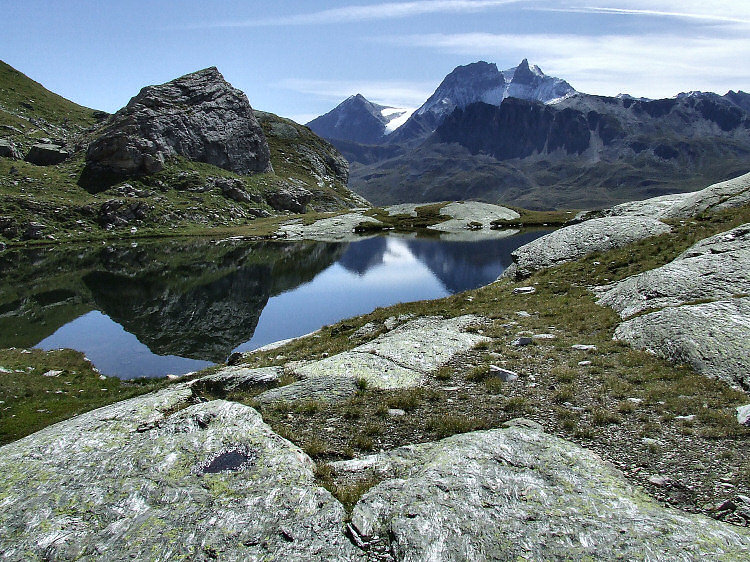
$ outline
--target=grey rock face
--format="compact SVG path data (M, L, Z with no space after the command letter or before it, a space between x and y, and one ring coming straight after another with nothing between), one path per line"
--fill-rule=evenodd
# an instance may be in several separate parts
M670 361L689 364L698 372L721 379L734 386L750 389L750 305L750 296L723 300L697 305L686 305L675 308L669 308L637 317L622 323L615 330L614 338L629 343L638 348L649 350Z
M639 216L655 218L689 218L708 211L719 210L738 207L750 203L750 173L739 177L712 185L696 192L666 195L649 199L625 203L603 210L579 212L575 220L580 221L603 216Z
M312 200L312 193L302 186L291 184L285 186L274 190L269 190L264 193L264 196L269 205L277 211L283 211L287 210L296 213L304 213L307 205Z
M742 176L712 185L702 190L690 194L664 212L663 217L668 218L680 218L693 217L707 211L715 211L747 205L750 201L750 173Z
M127 225L134 221L144 219L149 213L151 209L150 205L144 202L139 202L131 203L121 200L112 199L102 203L97 212L97 222L104 227L118 227Z
M724 233L706 239L693 246L669 264L625 279L613 285L596 289L601 294L597 304L612 307L623 319L645 310L670 306L678 306L692 301L725 299L737 294L750 293L750 223Z
M318 220L310 225L304 225L298 221L281 225L277 234L291 240L307 239L336 242L361 239L361 236L353 232L355 227L361 224L367 224L378 225L383 223L374 218L365 216L362 212L352 212Z
M41 166L52 165L60 163L67 159L71 154L62 147L58 145L47 143L37 143L32 146L25 158L26 161Z
M332 464L336 472L372 471L388 479L371 489L354 508L351 523L361 536L391 536L391 548L397 560L615 560L663 560L742 559L750 548L749 531L700 516L664 508L628 484L622 474L595 454L563 440L530 428L515 427L453 436L439 442L407 446L372 457Z
M159 560L193 559L250 560L359 560L362 555L343 534L344 510L340 503L314 482L312 461L298 448L272 432L252 408L219 400L190 406L191 390L184 384L96 410L55 425L0 449L0 468L4 476L0 485L0 548L4 560L54 559Z
M303 402L307 401L330 402L347 399L356 393L357 388L355 379L351 377L342 377L338 375L329 375L325 374L296 382L279 388L269 390L257 396L256 400L263 405L276 402Z
M669 209L676 204L680 203L691 194L683 193L681 194L671 194L639 201L634 201L625 203L606 209L580 212L574 219L575 222L607 216L641 216L655 218L659 218Z
M279 367L266 367L253 369L242 366L228 366L210 375L202 377L194 382L194 384L203 387L213 388L218 387L225 391L231 391L241 389L250 389L254 387L276 383L283 373L283 368Z
M497 219L510 220L521 218L517 212L502 206L479 202L456 202L450 203L440 210L440 215L445 216L448 220L427 228L444 232L453 232L466 230L467 224L472 223L481 224L481 228L490 228L490 222Z
M425 317L416 319L349 351L320 360L287 366L291 373L302 379L290 385L267 391L256 398L260 401L265 402L313 399L327 401L342 399L353 395L356 391L358 381L364 381L370 388L387 389L409 388L421 385L426 375L440 367L457 354L470 349L489 338L464 331L478 319L469 315L451 319Z
M739 424L750 426L750 404L745 405L736 408L737 412L737 419Z
M261 198L253 194L247 193L245 184L240 179L222 178L217 177L215 178L208 178L208 188L218 188L225 197L238 202L253 203L261 203Z
M18 160L22 159L22 155L18 149L12 141L8 139L0 139L0 157L4 157Z
M87 165L93 175L102 174L129 176L155 173L163 167L166 158L179 155L191 160L207 163L242 174L271 171L270 151L262 130L244 93L228 84L216 68L212 67L182 77L162 85L146 87L123 108L114 115L102 136L92 143L87 152Z
M624 217L599 218L563 228L535 240L519 248L512 253L514 263L504 272L502 276L519 279L525 277L536 271L574 260L594 252L612 250L645 238L669 232L670 228L665 224L652 218L642 217Z

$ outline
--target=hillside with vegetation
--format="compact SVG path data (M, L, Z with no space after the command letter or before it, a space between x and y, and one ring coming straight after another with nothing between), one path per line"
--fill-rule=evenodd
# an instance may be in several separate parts
M317 137L307 128L273 114L251 110L246 118L258 122L258 133L269 154L270 165L259 173L241 173L174 152L167 155L161 168L150 173L91 179L86 173L91 145L102 140L118 117L82 107L51 92L3 62L0 75L0 241L6 244L37 240L61 240L203 232L210 228L234 228L281 214L334 210L368 204L347 189L348 164L330 144Z

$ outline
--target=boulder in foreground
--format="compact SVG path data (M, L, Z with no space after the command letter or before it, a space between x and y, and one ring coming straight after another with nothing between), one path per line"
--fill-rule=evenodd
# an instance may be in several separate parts
M506 429L483 431L453 436L438 442L407 446L367 458L332 464L337 474L371 472L387 479L370 490L353 509L352 525L362 537L391 536L391 549L397 560L732 560L743 560L750 548L750 533L745 529L663 507L627 483L621 473L594 453L556 437L535 430L517 426Z
M253 408L221 400L194 404L187 384L178 386L95 410L47 428L0 449L0 551L4 560L76 560L81 559L124 560L358 560L361 554L343 534L344 510L340 503L314 481L312 461L296 446L272 432Z

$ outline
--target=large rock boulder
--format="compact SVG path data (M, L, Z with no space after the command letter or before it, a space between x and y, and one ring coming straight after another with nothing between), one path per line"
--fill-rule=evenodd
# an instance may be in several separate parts
M521 218L517 212L502 206L480 202L468 201L470 202L452 202L440 209L439 214L449 220L427 227L431 229L444 232L453 232L466 230L469 224L479 229L490 228L492 221L499 220L512 220Z
M614 334L615 339L625 341L638 348L648 350L672 362L688 364L700 373L719 378L733 386L738 386L750 390L750 302L750 297L741 297L694 305L686 305L675 308L668 308L633 318L624 322L617 327Z
M177 156L214 165L241 174L271 171L270 152L265 136L244 93L229 84L214 66L179 78L165 84L145 87L122 109L112 116L103 134L89 146L87 153L87 178L152 174L162 169L167 158Z
M134 560L360 560L362 555L343 534L345 515L342 505L314 481L312 461L299 448L272 432L253 408L220 400L194 404L189 386L179 386L105 407L49 427L0 449L0 466L3 476L0 486L0 551L5 561L102 559L115 561Z
M594 252L603 252L618 248L645 238L670 232L669 226L655 219L647 217L618 216L593 219L557 230L520 247L512 253L514 263L504 271L503 276L518 279L525 277L536 271L578 259Z
M750 298L732 298L738 295L750 295L750 223L702 240L694 245L668 264L627 278L613 284L595 289L599 296L598 304L611 307L624 319L652 309L664 309L628 320L617 327L614 336L639 348L649 350L670 361L689 364L698 372L723 379L730 384L750 389L750 344L747 337L750 332ZM714 301L698 305L690 304L701 301Z
M624 319L645 310L679 305L700 300L716 300L729 298L734 295L750 293L750 223L701 241L664 266L629 277L612 285L598 288L599 297L598 304L611 307Z
M693 217L706 212L710 212L739 207L750 204L750 173L722 182L714 184L702 190L692 193L666 210L661 215L665 218L684 218Z
M70 157L70 152L64 149L62 146L50 143L37 143L32 146L26 156L24 161L37 165L44 166L58 164Z
M287 184L273 189L269 189L264 192L264 197L269 205L274 209L278 211L290 211L296 213L304 213L307 205L311 200L314 195L302 185L291 183Z
M628 483L621 472L589 450L536 430L517 426L506 429L476 432L453 436L438 442L406 446L368 458L332 464L337 476L373 473L384 481L368 491L353 509L352 526L361 537L390 537L390 547L396 560L666 560L743 559L750 550L750 533L744 529L696 515L665 508Z

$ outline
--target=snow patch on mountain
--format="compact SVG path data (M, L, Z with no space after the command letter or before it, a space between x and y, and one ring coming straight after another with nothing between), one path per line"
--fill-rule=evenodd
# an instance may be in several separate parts
M404 108L384 107L381 113L382 116L385 120L385 135L388 135L405 123L415 110L415 108Z

